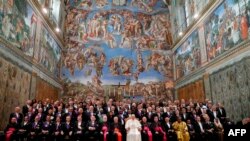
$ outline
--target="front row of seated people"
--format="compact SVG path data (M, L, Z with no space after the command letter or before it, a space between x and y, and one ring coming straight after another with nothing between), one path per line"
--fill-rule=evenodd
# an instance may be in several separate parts
M54 140L58 141L65 140L86 140L115 141L122 141L124 133L126 133L126 141L167 141L167 135L166 130L172 130L171 133L172 136L176 136L179 141L189 141L190 139L187 126L185 122L181 121L181 119L179 116L177 121L172 124L172 127L168 126L169 119L170 118L166 117L166 124L167 128L163 127L163 125L158 121L158 116L154 116L154 121L151 125L145 116L143 117L141 122L132 114L126 121L124 130L119 120L119 118L115 116L112 124L109 123L107 115L103 115L101 124L96 121L96 116L92 115L89 122L85 123L82 120L82 115L77 116L77 121L74 123L71 122L71 117L67 115L65 123L61 122L61 117L56 117L55 122L52 122L50 116L46 116L46 122L40 122L40 117L38 116L35 117L34 122L30 123L27 116L24 117L24 122L20 125L18 125L16 117L12 117L10 121L5 130L5 141L9 141L13 140L20 141L26 140L37 141L50 141Z
M19 141L29 140L28 141L62 141L66 140L71 141L83 140L104 141L223 141L224 128L225 129L231 128L234 124L226 118L226 113L224 108L219 104L217 105L208 100L203 103L179 101L164 103L151 102L137 103L133 103L129 100L119 101L114 101L111 99L106 103L100 100L94 100L89 103L85 103L80 100L69 99L67 103L60 101L51 102L47 100L43 102L39 102L28 100L21 113L21 108L16 107L14 112L10 114L9 123L5 129L5 140L8 141L14 140ZM250 118L247 118L242 121L242 127L244 126L250 127Z

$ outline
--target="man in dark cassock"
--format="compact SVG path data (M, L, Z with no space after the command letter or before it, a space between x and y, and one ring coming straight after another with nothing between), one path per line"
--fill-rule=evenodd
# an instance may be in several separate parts
M29 119L27 115L26 117L25 115L24 120L21 124L17 133L18 140L22 141L27 140L28 133L30 132L31 124L29 121Z
M124 128L121 124L120 122L119 124L119 120L118 117L114 117L113 120L113 122L111 126L111 133L114 133L110 136L112 136L111 139L112 137L112 141L119 141L123 140L123 135L126 135L122 133L124 133Z
M52 133L53 125L51 121L51 116L47 115L46 117L46 121L44 123L43 121L41 133L41 138L43 141L52 140L52 135L51 137Z
M85 126L85 125L83 121L82 120L82 115L78 115L77 118L77 120L75 124L74 130L74 134L75 140L79 140L80 141L84 139L83 134L84 136Z
M156 141L164 141L168 140L166 138L166 132L164 131L162 126L160 122L159 121L158 115L154 115L153 117L153 121L154 121L151 125L151 129L153 136L153 140Z
M90 121L86 124L86 128L87 128L85 133L85 137L87 137L87 140L97 140L99 136L99 126L96 120L96 117L93 115L90 116Z
M39 120L41 119L37 116L36 116L33 123L31 125L30 132L28 136L28 140L34 140L34 141L38 140L40 136L39 136L41 132L42 126L41 122Z
M23 113L22 115L20 107L15 107L15 112L10 114L9 121L10 123L10 121L14 116L17 120L17 124L20 125L22 123L23 119Z
M58 117L56 117L56 120L54 124L53 125L52 132L52 136L55 141L61 141L63 136L63 128L62 130L63 126L61 122L61 118L58 114Z
M170 118L169 117L165 117L163 124L163 127L167 135L167 140L170 141L177 141L177 136L174 130L171 121L170 123Z
M16 134L18 130L19 125L17 123L17 119L14 117L12 117L8 125L7 126L4 131L5 135L5 141L9 141L16 140Z
M147 117L145 116L143 116L142 119L141 123L142 127L141 129L143 129L141 131L142 141L152 141L153 140L153 136L151 130L150 129L150 125L147 121Z
M102 117L102 122L100 126L100 137L101 141L110 141L111 140L110 135L111 134L110 129L110 123L109 125L107 117L108 116L104 115Z
M66 118L66 120L64 124L62 125L63 135L62 133L63 137L63 141L64 140L72 141L73 140L73 136L74 126L72 122L71 121L71 117L69 114Z

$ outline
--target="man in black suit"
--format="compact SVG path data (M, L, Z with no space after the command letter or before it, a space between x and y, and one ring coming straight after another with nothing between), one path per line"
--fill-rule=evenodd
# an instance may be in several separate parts
M200 116L197 116L196 118L196 122L195 120L194 124L196 135L196 137L197 141L204 140L205 138L205 133L204 124L201 120Z
M166 117L164 118L163 127L167 135L167 140L170 141L177 141L177 136L174 130L171 121L170 123L170 118L168 117Z
M181 113L181 117L183 122L184 120L186 123L187 119L189 119L189 113L186 112L186 108L183 107Z
M51 121L51 116L46 116L46 121L42 123L41 140L42 139L43 141L52 140L52 133L53 125Z
M77 118L77 120L74 126L74 133L75 139L76 141L79 140L79 141L83 140L84 137L83 137L85 129L85 125L83 121L82 120L82 115L78 115Z
M205 137L207 141L214 141L215 140L215 136L214 131L215 126L213 122L211 122L209 116L205 116L204 131L205 129Z
M63 131L63 127L61 122L61 118L59 115L57 118L56 116L56 120L55 123L53 125L52 134L53 140L57 141L61 141L62 139Z
M27 140L28 133L30 132L31 122L30 124L29 119L26 115L24 118L24 123L23 121L19 127L19 129L17 133L18 141L20 141L18 140L22 141L26 139Z
M37 116L36 116L33 123L31 125L30 132L28 136L28 140L34 140L34 141L39 139L40 133L41 133L42 125L40 121L39 122L40 118Z
M71 116L68 115L66 118L66 121L62 126L63 133L62 131L63 135L63 140L67 140L72 141L73 140L73 136L74 126L71 120Z
M10 114L9 121L14 117L17 119L17 124L20 125L22 123L23 119L23 113L22 115L20 107L15 107L15 112Z
M225 119L227 115L226 116L226 111L224 107L223 107L221 103L218 103L217 109L218 107L217 111L218 109L218 118L220 119L221 123L224 123L225 121Z
M99 136L99 125L96 120L96 117L93 115L90 116L90 121L86 124L86 128L85 137L87 137L87 140L97 140Z
M32 101L31 100L27 100L26 103L27 104L23 106L22 111L23 115L26 115L28 113L28 109L31 107Z

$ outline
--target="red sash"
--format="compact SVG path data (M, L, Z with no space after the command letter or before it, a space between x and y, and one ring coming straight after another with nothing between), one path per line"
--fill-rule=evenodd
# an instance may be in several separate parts
M152 133L149 129L149 128L145 126L143 130L147 132L148 137L148 141L152 141Z
M117 141L122 141L122 135L118 128L115 128L114 131L114 133L118 134L117 135Z
M166 134L161 127L157 126L155 129L156 131L162 134L163 134L163 141L167 141L167 139Z
M10 141L11 139L11 137L16 129L14 128L9 128L7 132L6 131L6 136L5 141Z
M102 129L103 133L104 141L107 141L107 132L108 130L107 126L103 126Z

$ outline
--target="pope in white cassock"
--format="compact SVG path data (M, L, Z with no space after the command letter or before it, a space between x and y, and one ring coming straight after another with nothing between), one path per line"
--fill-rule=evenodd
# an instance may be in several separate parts
M134 114L132 114L130 119L127 120L125 126L125 127L127 131L127 141L141 141L141 134L140 129L141 131L141 126L140 122L136 119Z

